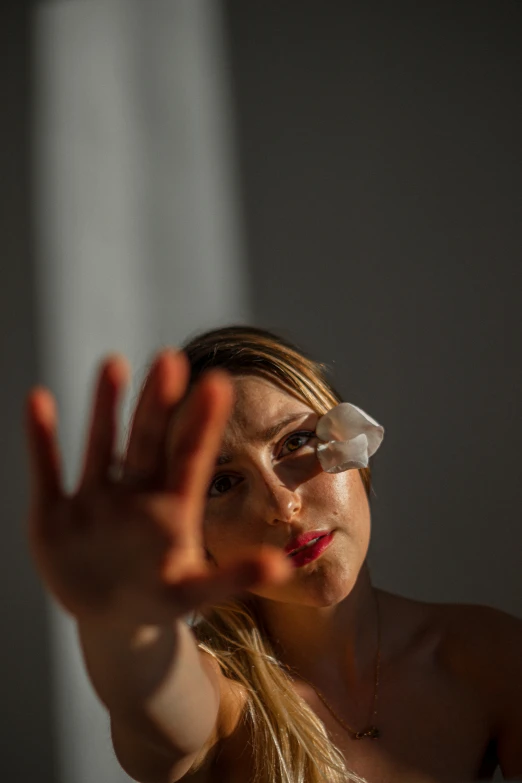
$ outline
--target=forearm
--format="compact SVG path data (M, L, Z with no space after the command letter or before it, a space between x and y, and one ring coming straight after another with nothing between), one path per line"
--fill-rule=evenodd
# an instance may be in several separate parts
M218 686L202 665L192 632L183 621L178 621L167 627L144 627L126 630L107 627L95 622L82 622L78 624L79 636L87 670L94 689L111 714L113 721L126 725L152 744L180 757L198 751L210 735L215 725L219 704Z

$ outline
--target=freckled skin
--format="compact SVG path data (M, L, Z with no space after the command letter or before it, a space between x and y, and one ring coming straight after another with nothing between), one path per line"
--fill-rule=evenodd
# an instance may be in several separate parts
M313 530L336 531L332 543L319 559L301 568L296 568L290 581L282 585L262 587L251 591L257 595L277 601L320 607L330 606L340 601L351 592L367 554L370 535L370 511L365 489L358 471L352 470L337 474L328 474L322 470L315 453L317 438L313 438L291 452L283 447L289 436L303 430L314 430L319 416L306 404L269 381L253 376L243 376L234 379L236 397L233 411L224 435L222 449L232 457L231 463L217 468L215 476L231 478L224 486L231 487L217 497L209 497L204 522L205 545L217 565L224 564L241 550L251 550L268 544L282 549L296 534ZM289 415L302 412L302 417L287 425L268 444L256 441L256 434L277 423Z

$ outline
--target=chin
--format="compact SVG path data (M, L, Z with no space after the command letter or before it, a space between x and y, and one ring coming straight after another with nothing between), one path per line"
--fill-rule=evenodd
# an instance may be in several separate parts
M302 594L303 599L302 603L320 608L332 607L342 602L351 592L355 584L356 578L332 578L320 580L314 580L312 584L306 584Z

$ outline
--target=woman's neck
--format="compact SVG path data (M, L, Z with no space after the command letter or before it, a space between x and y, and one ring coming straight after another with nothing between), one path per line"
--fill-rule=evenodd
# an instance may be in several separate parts
M267 633L281 662L299 675L317 684L325 680L341 679L348 686L355 685L374 671L378 642L378 610L376 593L371 583L368 567L365 562L351 591L344 599L334 606L322 607L283 603L257 597L256 603Z

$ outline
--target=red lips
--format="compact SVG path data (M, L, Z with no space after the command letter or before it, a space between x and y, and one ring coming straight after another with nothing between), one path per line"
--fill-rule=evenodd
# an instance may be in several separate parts
M312 540L327 535L329 531L325 530L317 530L301 534L292 539L285 547L285 554L290 554L296 550L310 542Z

